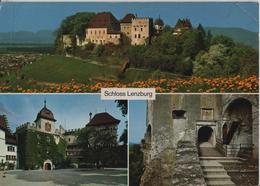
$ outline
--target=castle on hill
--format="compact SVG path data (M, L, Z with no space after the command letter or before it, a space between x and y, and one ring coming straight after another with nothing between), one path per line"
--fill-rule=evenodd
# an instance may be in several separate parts
M111 43L117 45L121 43L125 39L130 41L131 45L140 45L149 44L150 40L153 35L157 35L161 33L164 27L164 22L160 17L153 22L153 19L149 17L139 17L136 15L130 13L126 15L119 21L117 19L111 12L102 12L95 15L90 21L87 28L85 30L85 37L82 41L77 35L76 40L77 46L83 46L89 43L91 43L99 45ZM62 37L62 42L63 40L64 47L68 47L72 46L73 42L73 36L65 33Z

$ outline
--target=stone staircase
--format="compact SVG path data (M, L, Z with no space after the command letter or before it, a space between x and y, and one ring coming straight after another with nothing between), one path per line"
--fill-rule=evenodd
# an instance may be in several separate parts
M235 186L235 185L231 180L230 176L227 173L223 166L216 160L201 160L200 162L203 172L205 180L208 186Z

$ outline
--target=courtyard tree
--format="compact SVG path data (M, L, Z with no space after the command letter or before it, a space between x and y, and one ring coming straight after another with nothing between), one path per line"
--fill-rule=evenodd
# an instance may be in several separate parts
M89 126L82 129L79 134L78 139L77 139L82 149L83 149L82 154L84 158L83 160L86 164L87 163L95 164L96 168L100 168L102 166L109 166L113 165L116 160L116 158L117 136L112 135L110 130L109 127L106 127L98 129L97 129L93 127Z

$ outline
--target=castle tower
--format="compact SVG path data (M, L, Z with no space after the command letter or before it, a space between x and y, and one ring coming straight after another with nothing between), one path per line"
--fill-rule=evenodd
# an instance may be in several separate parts
M162 19L161 19L159 15L159 18L155 20L154 24L155 30L155 32L157 35L161 33L164 27L164 23Z
M44 100L44 106L37 115L37 117L35 121L37 129L42 132L49 133L55 133L55 125L56 119L55 119L53 114L46 106L46 100Z
M153 21L151 18L147 17L142 18L140 17L136 17L132 19L131 37L131 44L134 45L142 45L149 44L150 42L150 39L153 33L152 26L153 28ZM149 41L147 41L148 39Z

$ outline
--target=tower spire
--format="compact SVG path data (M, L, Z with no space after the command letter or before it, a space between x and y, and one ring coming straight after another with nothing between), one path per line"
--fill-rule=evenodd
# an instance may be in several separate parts
M44 107L46 107L46 97L44 100Z

